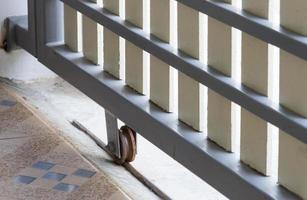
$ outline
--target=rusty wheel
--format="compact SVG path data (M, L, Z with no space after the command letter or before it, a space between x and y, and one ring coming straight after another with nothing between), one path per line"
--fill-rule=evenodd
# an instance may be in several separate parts
M116 163L120 165L124 164L126 162L131 162L135 159L136 151L136 133L132 129L127 126L122 126L120 130L119 129L120 148L121 156L120 158L116 157L115 160Z
M127 138L123 136L123 133L122 135L120 131L119 135L120 143L120 149L121 157L119 158L117 157L113 160L119 165L121 165L125 163L127 158L128 153L128 149L129 145Z
M127 126L122 126L120 130L123 136L127 139L128 143L128 154L126 160L126 162L131 162L135 159L136 153L136 135L135 131L130 128Z

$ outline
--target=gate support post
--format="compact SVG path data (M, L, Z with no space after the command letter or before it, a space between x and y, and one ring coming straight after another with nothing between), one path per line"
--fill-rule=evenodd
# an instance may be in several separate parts
M120 146L120 140L119 135L118 124L117 119L113 114L106 110L105 112L106 124L107 135L108 143L107 147L111 152L111 153L119 158L121 157Z

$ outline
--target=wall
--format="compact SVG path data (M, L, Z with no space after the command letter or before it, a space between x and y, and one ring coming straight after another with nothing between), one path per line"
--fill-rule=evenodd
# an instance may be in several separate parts
M6 53L3 49L0 49L0 77L5 77L11 79L19 80L23 81L27 81L44 78L50 78L55 77L55 74L42 65L33 57L29 54L23 50L14 51L10 53ZM27 0L0 0L0 24L1 28L0 37L0 42L4 41L3 40L3 22L5 18L9 16L24 15L27 13Z

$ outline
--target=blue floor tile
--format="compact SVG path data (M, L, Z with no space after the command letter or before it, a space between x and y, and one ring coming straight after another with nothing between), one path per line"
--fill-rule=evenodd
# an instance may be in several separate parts
M73 175L83 177L89 178L96 174L96 172L83 169L80 169L76 170L73 174Z
M69 184L64 183L60 183L56 185L53 187L53 189L66 192L71 192L78 188L80 186Z
M54 166L56 164L45 162L39 161L32 165L32 168L35 168L44 170L48 170Z
M18 183L27 184L29 184L33 182L36 178L33 177L20 175L21 176L18 176L14 177L14 181Z
M1 102L0 100L0 105L4 106L11 107L17 104L17 102L8 100L2 100Z
M42 177L45 179L60 181L66 177L66 175L64 174L52 172L49 172Z

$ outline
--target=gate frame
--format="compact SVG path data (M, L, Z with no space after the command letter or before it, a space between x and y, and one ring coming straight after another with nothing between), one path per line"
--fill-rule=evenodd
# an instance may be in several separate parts
M81 53L71 52L63 43L63 2L132 43L153 55L211 89L265 120L275 125L289 134L307 144L307 120L278 105L272 103L269 99L234 81L208 66L205 65L141 30L106 10L87 0L28 0L28 16L13 17L8 19L8 32L7 41L12 51L17 45L31 53L39 61L110 112L111 127L108 131L108 139L117 141L113 124L119 118L152 143L225 195L231 199L297 199L297 196L280 186L270 177L264 177L240 162L237 155L228 153L205 138L204 134L200 134L178 120L174 114L162 112L160 108L150 103L147 97L138 95L122 82L103 72L101 66L95 66L85 59ZM228 4L211 0L207 1L199 0L177 0L177 1L264 41L270 43L299 57L307 60L307 38L288 31L280 27L275 27L267 20L259 18L237 9ZM114 153L118 155L119 148L115 148Z

